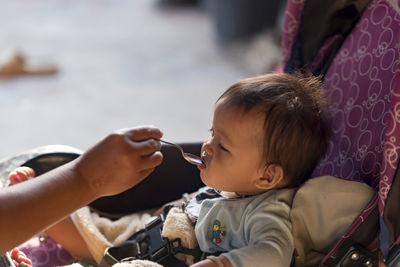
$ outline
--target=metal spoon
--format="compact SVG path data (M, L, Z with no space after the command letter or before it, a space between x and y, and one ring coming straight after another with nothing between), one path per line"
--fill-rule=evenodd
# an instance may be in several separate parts
M162 140L160 140L160 142L171 145L179 149L184 159L190 163L196 165L200 165L204 164L202 160L199 156L193 155L194 154L184 152L183 148L180 146L174 143L172 143Z

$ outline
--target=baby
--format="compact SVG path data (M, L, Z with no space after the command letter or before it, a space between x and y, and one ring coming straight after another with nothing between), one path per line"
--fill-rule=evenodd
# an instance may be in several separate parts
M226 90L218 100L215 107L211 136L202 146L201 153L204 164L199 166L201 179L208 186L217 190L217 197L203 199L199 196L187 204L186 211L190 218L197 218L195 232L201 250L212 253L219 251L226 252L218 256L204 261L204 266L290 266L294 248L289 215L293 192L292 188L297 187L307 179L326 150L329 137L329 127L324 113L319 81L315 78L306 78L299 75L279 74L269 74L239 81Z
M295 188L309 178L315 166L326 151L330 130L324 112L319 80L314 77L305 77L299 74L268 74L242 80L234 84L223 93L216 103L210 137L204 143L201 149L201 156L204 163L199 167L201 179L207 186L186 204L185 212L195 224L195 234L200 248L203 252L212 253L223 252L218 256L212 256L191 266L290 266L294 248L289 212Z

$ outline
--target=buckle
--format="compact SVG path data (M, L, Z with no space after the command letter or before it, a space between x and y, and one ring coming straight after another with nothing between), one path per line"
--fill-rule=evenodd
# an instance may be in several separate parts
M339 262L337 266L344 267L350 266L353 267L378 267L379 265L379 259L377 253L370 252L360 246L356 245L352 245L342 259Z
M147 224L144 229L136 233L120 246L116 247L111 247L107 249L101 263L100 263L99 267L107 267L119 262L136 259L149 260L160 263L169 263L173 262L174 265L169 266L177 266L178 262L180 263L173 255L180 252L186 254L192 255L195 259L199 259L205 255L198 249L189 249L182 247L180 238L171 241L162 236L162 231L168 209L164 214L159 216ZM187 265L178 265L182 267Z
M184 254L193 256L194 262L197 262L206 258L206 253L202 252L199 248L189 249L191 248L186 248L181 245L181 239L178 238L171 241L170 242L170 249L173 255L177 254L178 253L182 253Z
M156 262L159 262L166 258L172 253L170 248L168 239L164 238L162 235L162 230L164 223L164 216L160 215L155 219L145 226L146 240L143 242L148 242L148 249L146 254L139 256L145 259L149 259Z

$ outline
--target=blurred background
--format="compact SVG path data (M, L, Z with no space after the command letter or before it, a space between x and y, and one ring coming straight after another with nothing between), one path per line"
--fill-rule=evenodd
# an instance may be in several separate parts
M0 0L0 73L17 51L24 59L23 66L33 71L44 64L54 63L59 71L51 75L28 75L0 76L0 158L4 158L29 149L44 145L55 144L69 145L83 150L115 129L151 123L161 128L165 134L164 139L175 142L201 141L207 137L211 124L214 104L220 94L230 85L240 79L268 72L276 67L280 59L280 31L284 0L114 0L80 1L60 0L14 1Z

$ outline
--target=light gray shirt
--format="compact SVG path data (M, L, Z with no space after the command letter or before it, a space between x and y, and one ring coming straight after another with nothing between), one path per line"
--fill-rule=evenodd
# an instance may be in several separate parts
M220 251L228 251L222 254L229 259L233 266L237 267L250 266L248 267L267 266L272 266L277 267L290 265L294 249L294 245L289 214L294 193L294 189L281 189L279 190L271 190L262 194L240 198L228 198L218 197L210 199L198 200L194 199L191 203L188 204L187 209L198 212L198 216L195 231L200 248L204 252L214 253ZM189 217L194 218L193 214L189 214Z

